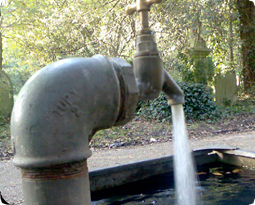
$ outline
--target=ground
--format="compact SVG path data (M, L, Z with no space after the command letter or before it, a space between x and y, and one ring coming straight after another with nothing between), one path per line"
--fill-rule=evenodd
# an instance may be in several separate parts
M91 141L90 146L93 149L113 149L121 147L141 146L154 143L158 143L167 142L172 140L172 127L171 123L161 123L153 121L147 121L140 117L136 117L136 118L126 125L122 127L114 127L111 129L101 131L96 134ZM188 123L187 126L189 137L192 139L200 139L204 137L208 137L217 135L221 134L240 133L250 132L255 130L255 114L239 114L237 115L232 115L224 119L219 120L215 122L210 123L202 122L198 122ZM1 136L0 144L1 142L0 153L0 160L10 159L13 155L11 144L10 134L7 131L7 134Z
M116 128L112 133L107 130L102 131L92 139L91 143L91 147L98 148L113 148L123 146L141 146L146 144L155 143L166 142L172 140L172 125L169 123L160 123L153 121L146 121L139 117L138 117L126 125L120 128ZM190 138L195 139L222 134L235 133L249 132L255 130L255 114L238 114L237 116L233 115L227 118L216 121L218 122L207 123L202 121L198 122L188 123L187 125L188 133Z

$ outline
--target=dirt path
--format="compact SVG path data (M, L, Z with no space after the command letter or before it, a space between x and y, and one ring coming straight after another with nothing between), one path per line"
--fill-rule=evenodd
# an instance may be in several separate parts
M92 157L88 161L88 165L90 170L98 169L100 168L119 165L128 163L138 161L155 158L172 154L173 152L172 142L167 142L165 143L155 143L143 146L127 147L116 149L101 150L97 149L93 151ZM17 205L23 204L22 201L22 195L21 178L20 171L14 167L10 160L5 160L0 162L0 189L5 199L10 203ZM191 139L190 142L192 149L203 148L201 147L224 146L238 147L240 148L252 151L255 151L255 131L251 132L235 134L220 135L212 137L206 137L202 139Z
M156 143L143 146L128 147L117 149L100 150L96 149L91 151L93 152L92 157L88 159L88 162L90 170L111 166L115 166L136 161L140 161L164 156L173 154L173 142L166 142L164 143ZM255 131L252 132L235 134L220 135L212 137L206 137L198 140L196 139L190 139L190 147L193 149L204 148L202 147L225 146L236 147L251 151L255 151Z

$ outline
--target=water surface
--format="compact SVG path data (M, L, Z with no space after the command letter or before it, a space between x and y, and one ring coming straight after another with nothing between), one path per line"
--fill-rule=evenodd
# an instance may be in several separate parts
M241 169L227 165L221 167L211 168L205 171L200 172L200 186L196 187L196 189L200 194L201 200L198 205L248 205L253 203L255 198L255 172L250 170L245 169ZM152 177L148 180L144 180L138 183L134 183L124 187L115 189L115 193L110 193L116 197L98 200L99 198L104 197L102 194L107 192L99 192L92 196L93 201L91 205L149 205L153 204L160 205L174 205L176 201L175 196L173 173L162 175L156 177Z

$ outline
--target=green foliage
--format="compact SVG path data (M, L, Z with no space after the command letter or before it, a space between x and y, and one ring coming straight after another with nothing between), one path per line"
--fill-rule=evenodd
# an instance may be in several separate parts
M203 59L194 61L195 60L190 59L186 54L180 53L177 56L181 63L177 68L180 72L183 78L183 81L191 83L198 83L206 85L212 83L214 74L215 74L215 67L211 57L207 57Z
M125 9L128 4L134 3L134 1L128 0L113 1L109 0L88 1L68 0L63 1L57 0L47 0L43 1L35 0L7 0L2 6L1 32L3 37L3 63L8 66L15 63L14 72L6 72L11 74L15 85L18 89L23 80L27 78L27 70L31 74L35 71L50 63L66 56L79 56L88 57L97 54L101 54L110 57L121 57L128 60L132 59L133 54L135 50L134 45L136 36L140 29L141 25L138 13L128 17L125 13ZM212 50L213 61L217 67L217 72L223 72L221 71L229 67L229 44L230 40L229 29L229 19L231 14L233 25L232 39L234 54L234 61L231 68L240 69L240 52L239 23L237 11L233 9L229 11L231 1L217 1L213 0L203 1L188 0L182 1L172 1L162 1L162 3L152 7L150 14L150 24L155 31L156 35L156 40L167 70L172 70L175 74L177 69L182 70L183 78L186 82L194 82L194 72L191 68L192 64L188 65L175 61L178 64L172 68L172 64L171 59L174 59L178 53L184 52L190 45L190 40L194 39L198 31L197 24L197 19L200 14L201 28L201 36ZM25 77L21 76L24 69L26 70Z
M212 89L202 84L190 84L182 82L180 85L181 89L184 91L185 95L185 102L184 106L185 112L187 119L193 119L204 120L208 119L213 120L220 116L220 112L216 105L214 101L214 97Z
M0 126L2 126L8 124L9 124L10 119L8 118L10 117L5 117L0 115Z
M212 89L210 89L204 85L200 84L193 84L180 82L179 84L185 95L185 102L184 107L185 113L187 120L214 120L220 117L220 112L215 103L213 99ZM167 104L167 100L165 95L161 94L158 98L151 101L140 101L137 106L137 115L141 115L147 119L156 120L162 122L167 121L171 121L171 107Z
M6 138L10 137L10 119L8 117L4 117L0 116L0 139L2 138Z
M192 60L188 58L188 56L183 53L179 53L177 56L177 59L179 59L180 63L176 68L178 69L182 76L183 81L186 82L190 83L194 83L194 73L192 69L193 62Z
M8 44L8 47L16 50L15 54L19 59L24 57L23 62L27 62L27 66L33 69L36 67L38 69L50 63L66 56L80 56L89 57L99 53L106 56L129 56L132 44L134 40L135 30L129 26L135 21L125 15L125 7L121 1L83 1L72 0L62 1L57 0L55 1L50 0L42 1L35 0L33 1L29 0L19 1L14 0L6 7L1 8L5 11L2 16L11 16L5 19L4 24L9 28L4 31L7 38L4 39L4 43Z
M213 77L215 73L215 67L214 65L211 57L207 57L207 58L196 61L195 60L194 67L194 77L195 83L200 83L205 85L209 84L213 81Z
M134 49L133 45L135 34L135 22L133 18L129 18L125 13L125 6L132 1L88 1L68 0L64 1L56 0L47 0L43 1L35 0L25 0L21 1L17 0L7 0L5 4L1 4L0 8L2 12L0 29L3 39L3 66L5 70L11 77L16 93L20 90L20 88L33 73L50 63L66 57L78 56L81 57L90 57L96 54L101 54L109 57L121 57L127 59L132 59Z
M160 94L160 96L156 99L152 100L142 101L138 102L136 113L138 115L140 115L144 117L145 119L154 120L161 121L159 122L171 121L171 107L172 106L168 105L167 100L164 94Z
M229 115L235 115L251 113L251 114L255 114L255 87L253 87L248 91L250 92L244 92L244 90L240 88L237 94L237 96L238 100L235 102L230 104L230 106L224 106L225 113Z
M28 67L21 67L23 66L17 67L17 65L10 65L8 66L4 65L4 71L7 73L11 80L12 81L14 94L18 94L21 88L26 82L33 73Z
M232 106L224 106L225 113L228 115L237 115L251 113L251 114L255 114L255 105L254 101L246 100L248 101L242 101L240 100L233 104L230 105Z

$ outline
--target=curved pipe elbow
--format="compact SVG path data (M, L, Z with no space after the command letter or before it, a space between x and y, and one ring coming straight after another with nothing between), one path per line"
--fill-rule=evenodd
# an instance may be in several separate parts
M91 58L74 58L62 60L51 64L42 69L29 79L19 94L12 112L11 128L11 132L14 150L14 164L19 167L27 168L32 167L41 167L86 160L91 154L89 147L89 142L94 133L99 130L109 128L118 123L118 118L120 118L120 109L123 103L122 96L122 90L119 77L116 73L113 64L104 57L98 55ZM137 100L134 96L133 101ZM137 96L138 91L134 94Z

